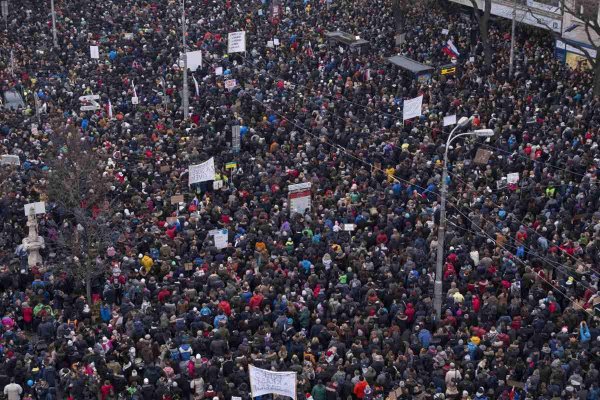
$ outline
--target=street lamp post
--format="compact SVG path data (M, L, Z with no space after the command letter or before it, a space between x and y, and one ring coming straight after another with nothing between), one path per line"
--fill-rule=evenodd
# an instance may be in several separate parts
M511 39L510 50L509 73L509 79L512 79L514 70L514 56L515 38L516 18L516 14L517 2L518 1L514 0L513 7L512 16Z
M54 48L58 48L57 36L56 25L56 17L54 4L54 0L51 0L51 8L52 26L53 44Z
M456 127L451 132L447 140L444 155L443 172L441 190L440 218L438 230L436 269L434 287L434 307L438 321L441 319L441 315L443 299L443 288L442 277L443 273L444 247L446 223L446 205L448 172L447 167L448 151L449 147L454 140L460 137L465 136L490 137L495 133L490 129L484 129L453 135L457 130L466 126L472 120L466 117L462 117L458 122Z
M184 64L183 69L183 89L182 104L184 120L185 122L189 116L189 104L188 81L188 66L187 61L186 38L186 25L185 4L185 0L182 0L182 34L183 54L183 58Z

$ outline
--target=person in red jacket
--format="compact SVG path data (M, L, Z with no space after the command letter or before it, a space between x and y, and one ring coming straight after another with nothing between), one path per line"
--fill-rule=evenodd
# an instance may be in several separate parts
M253 293L255 294L250 298L249 302L249 306L251 310L255 310L259 309L261 305L264 298L261 293L257 290Z
M21 308L23 319L24 325L24 329L28 331L30 331L33 318L33 308L26 302L25 301L22 305L22 310Z
M413 322L414 318L415 310L412 303L408 303L405 311L404 312L404 313L407 317L408 322L411 323Z
M164 303L167 298L171 295L170 291L166 288L163 288L158 294L157 298L160 303Z
M101 390L101 400L106 400L114 396L114 388L110 381L106 380L100 390Z
M228 301L225 300L221 300L218 305L219 309L225 313L225 315L230 316L231 316L231 307Z
M474 297L473 295L472 303L473 309L475 313L478 313L481 305L479 297L476 294Z
M357 399L363 399L365 396L365 389L366 389L368 385L364 377L362 375L359 377L359 381L355 384L353 391L354 396L355 395Z

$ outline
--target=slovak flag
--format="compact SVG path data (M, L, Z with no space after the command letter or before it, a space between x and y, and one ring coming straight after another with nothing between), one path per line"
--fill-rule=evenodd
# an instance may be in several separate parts
M447 40L447 45L442 48L442 51L450 57L459 58L460 54L457 48L451 40Z
M305 51L307 55L307 56L312 58L314 57L314 53L310 41L309 41Z

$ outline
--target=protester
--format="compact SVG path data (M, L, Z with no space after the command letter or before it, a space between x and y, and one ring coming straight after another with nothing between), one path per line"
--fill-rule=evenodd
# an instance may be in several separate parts
M404 2L405 43L397 45L390 1L284 1L276 18L269 1L186 1L188 46L203 53L203 65L189 74L190 120L184 121L181 106L181 3L138 0L56 2L58 48L52 48L51 19L45 2L11 1L7 32L1 33L1 90L15 89L25 94L26 109L0 112L0 153L19 155L20 167L1 166L0 233L1 297L0 386L10 399L25 395L37 399L227 399L251 397L248 366L297 373L297 395L316 400L395 398L406 399L599 399L600 354L598 277L600 272L599 99L591 93L592 74L584 70L572 70L553 57L554 44L548 35L519 26L515 79L509 79L510 30L500 22L489 27L494 66L487 68L475 23L445 1ZM98 157L97 165L110 191L110 244L98 250L89 300L84 283L73 275L79 261L64 243L65 236L81 234L70 210L61 209L47 193L54 142L72 128ZM469 129L494 129L492 139L457 139L450 147L442 319L435 318L433 299L444 145L451 127L443 127L444 116L473 117ZM48 212L38 216L39 234L44 237L43 264L29 268L22 239L28 235L24 204L44 200ZM421 82L385 61L397 53L436 67L455 62L457 73ZM188 186L188 167L213 158L222 188L210 181ZM287 185L311 182L311 207L305 212L291 213ZM369 41L360 52L326 41L326 31L344 31ZM246 30L246 52L227 54L227 33ZM403 121L403 100L423 95L422 116ZM80 95L99 94L99 111L81 111ZM227 247L219 249L211 231L227 229ZM240 125L240 152L233 151L232 129ZM478 149L492 152L488 161L475 160ZM90 58L90 46L99 45L100 59ZM447 55L448 39L460 54ZM510 173L518 173L517 182L502 180ZM170 203L172 196L184 194L183 202ZM34 92L39 99L39 121L34 104Z

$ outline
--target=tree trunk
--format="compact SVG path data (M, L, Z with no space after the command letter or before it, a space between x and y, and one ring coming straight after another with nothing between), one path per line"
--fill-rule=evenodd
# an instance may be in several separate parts
M402 0L393 0L392 3L392 7L393 15L395 26L396 33L398 34L402 33L403 30L402 25L402 12L400 2Z
M595 63L591 64L594 65L593 71L594 75L593 82L593 95L596 96L600 97L600 47L597 47L596 50L597 53Z
M492 65L492 50L489 38L488 25L488 18L482 17L479 21L479 26L480 32L484 53L484 58L485 64L489 69Z
M92 297L91 278L92 278L91 273L90 267L86 268L85 276L86 296L88 304L91 309L92 305Z

